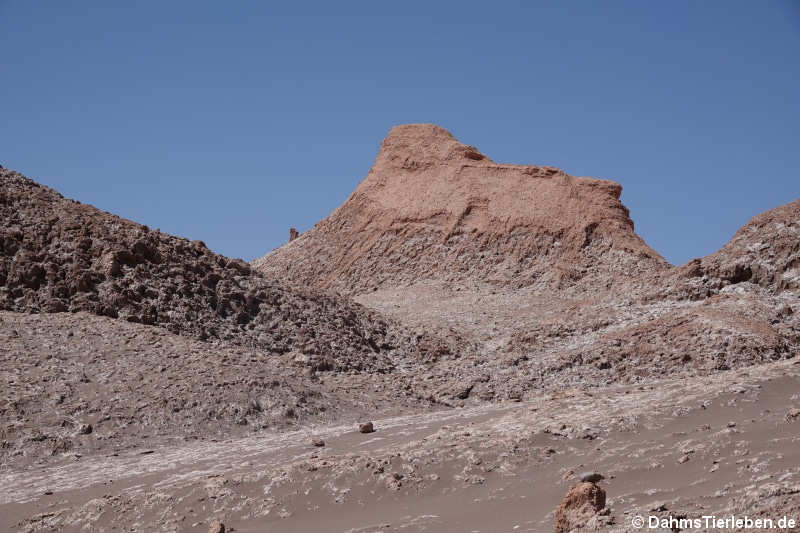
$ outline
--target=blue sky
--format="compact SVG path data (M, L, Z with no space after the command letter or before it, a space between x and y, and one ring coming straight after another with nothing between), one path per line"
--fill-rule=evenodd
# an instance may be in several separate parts
M24 1L0 0L0 163L75 198L167 232L204 240L214 251L251 260L286 241L290 225L306 230L340 204L364 177L386 132L396 123L433 122L500 162L555 165L574 175L599 177L620 182L638 232L673 264L716 251L751 216L800 196L800 1L751 1L391 2L192 2Z

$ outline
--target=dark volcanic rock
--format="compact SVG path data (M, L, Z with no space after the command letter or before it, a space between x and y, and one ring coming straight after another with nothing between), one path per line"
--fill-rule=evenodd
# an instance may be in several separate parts
M595 472L585 472L579 475L580 481L585 482L597 483L597 482L601 481L606 478L602 474Z

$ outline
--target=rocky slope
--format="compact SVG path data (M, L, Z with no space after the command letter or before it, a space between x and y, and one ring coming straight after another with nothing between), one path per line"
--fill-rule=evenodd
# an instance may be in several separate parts
M425 356L424 346L446 349L427 339L420 350L421 338L383 320L380 316L352 302L314 291L286 287L254 273L247 263L214 254L200 241L189 242L62 197L58 193L15 172L0 168L0 309L21 312L87 312L133 322L164 327L170 331L203 339L219 339L277 354L298 350L307 358L309 366L321 370L388 372L400 363Z
M732 239L718 251L706 257L692 260L667 276L665 291L670 294L686 295L692 298L700 298L716 293L724 288L741 284L757 286L772 294L785 292L796 293L800 288L800 199L757 215L735 233Z
M257 269L273 277L356 294L383 287L434 279L449 282L486 282L499 286L520 287L535 284L556 287L606 285L640 272L667 268L666 262L635 233L628 211L620 201L621 186L611 181L573 177L555 168L495 163L473 147L460 144L449 132L433 124L395 126L388 134L369 173L344 204L316 226L253 264Z
M394 372L388 374L325 372L309 372L308 362L293 351L280 356L218 340L203 341L158 328L85 313L29 314L0 311L0 442L0 468L44 463L96 453L115 453L185 442L201 442L251 434L289 430L312 424L372 417L377 413L418 412L431 405L423 388L413 381L414 374Z

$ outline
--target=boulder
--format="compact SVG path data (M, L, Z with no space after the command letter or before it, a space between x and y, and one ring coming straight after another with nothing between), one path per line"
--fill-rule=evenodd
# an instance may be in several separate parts
M580 482L569 489L562 502L556 510L555 519L555 533L565 533L582 528L599 513L605 507L606 495L604 490L592 482Z
M211 522L209 528L208 533L225 533L226 529L225 525L219 520L215 520Z

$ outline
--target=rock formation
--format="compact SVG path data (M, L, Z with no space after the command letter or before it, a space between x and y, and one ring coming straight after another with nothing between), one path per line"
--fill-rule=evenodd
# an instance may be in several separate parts
M564 287L580 281L605 285L617 277L666 268L666 262L635 233L627 208L619 201L621 186L611 181L570 176L556 168L495 163L473 147L460 144L449 132L433 124L396 126L388 133L367 176L340 208L297 239L254 262L255 268L275 278L287 278L301 284L358 293L382 286L413 283L425 278L453 282L470 280L517 287L539 284Z
M344 204L313 228L252 264L267 276L348 293L361 303L419 330L460 336L473 342L485 357L471 366L447 361L438 368L443 379L435 397L450 402L522 397L529 390L645 380L652 376L699 375L793 357L800 344L800 321L794 313L800 257L800 200L755 217L720 251L680 267L671 267L636 234L627 210L619 200L621 187L611 181L572 177L554 168L498 164L435 125L406 125L393 128L383 142L372 169Z
M590 522L605 507L606 497L605 491L595 483L582 481L570 488L556 511L555 518L555 533L568 533L576 529L585 528Z

